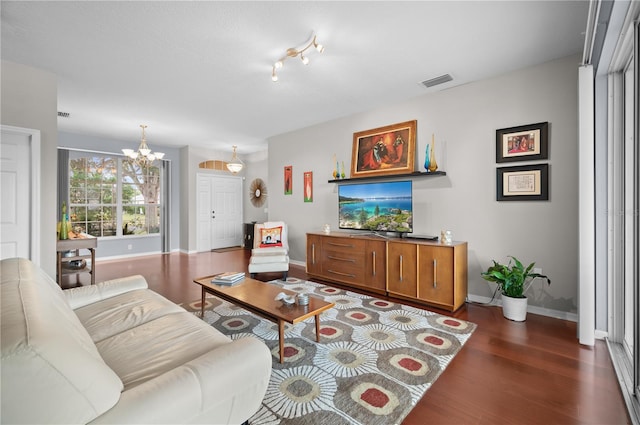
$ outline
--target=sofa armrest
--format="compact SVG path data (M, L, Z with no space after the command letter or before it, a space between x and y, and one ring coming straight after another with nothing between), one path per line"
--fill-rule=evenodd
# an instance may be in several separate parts
M63 290L68 303L73 310L102 300L135 290L148 288L147 282L143 276L139 275L135 275L127 277L104 281L94 285L72 288Z
M244 422L259 409L269 381L272 363L272 356L267 346L261 341L252 337L246 337L226 344L166 373L122 393L120 400L114 407L90 423L95 424L124 424L185 423L194 422L224 424L238 424Z

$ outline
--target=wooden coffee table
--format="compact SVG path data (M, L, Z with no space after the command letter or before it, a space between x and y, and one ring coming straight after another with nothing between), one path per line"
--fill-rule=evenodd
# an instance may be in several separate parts
M243 281L233 286L224 286L211 283L213 275L195 279L193 281L201 286L201 318L204 318L205 294L209 293L217 297L239 306L264 318L278 324L279 334L279 343L280 363L284 362L284 331L285 323L295 324L312 316L315 316L316 341L320 342L320 323L319 314L331 308L336 305L310 296L308 305L286 305L281 301L276 301L275 297L281 292L294 296L298 293L274 285L246 277Z

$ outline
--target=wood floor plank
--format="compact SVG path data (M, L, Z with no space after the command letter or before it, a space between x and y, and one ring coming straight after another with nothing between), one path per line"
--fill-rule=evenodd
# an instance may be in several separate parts
M532 314L527 315L527 322L517 323L504 319L499 308L472 304L467 304L455 313L438 310L433 311L476 323L478 328L459 353L404 421L403 425L456 424L599 424L614 425L630 423L605 343L598 340L593 348L578 345L576 334L576 323ZM230 252L189 254L176 253L96 262L96 282L140 273L147 279L150 288L177 303L184 303L200 299L200 287L192 282L193 278L231 270L246 271L251 251L239 250ZM89 284L89 274L83 274L63 280L63 287ZM308 279L303 267L292 265L289 276ZM257 278L265 281L281 277L280 273L259 274Z

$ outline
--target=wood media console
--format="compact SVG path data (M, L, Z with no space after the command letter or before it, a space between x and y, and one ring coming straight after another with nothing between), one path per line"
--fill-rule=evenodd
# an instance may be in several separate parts
M369 292L407 299L454 312L465 303L467 292L467 242L455 241L449 244L410 238L383 238L373 235L360 235L343 232L327 233L307 233L306 271L308 275L324 280L341 284Z

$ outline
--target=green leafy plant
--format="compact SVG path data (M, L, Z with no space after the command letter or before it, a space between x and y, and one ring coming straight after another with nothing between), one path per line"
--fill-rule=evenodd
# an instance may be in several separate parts
M488 268L486 272L481 273L482 277L487 281L497 283L501 293L507 296L515 298L525 298L524 293L526 290L525 285L529 279L541 278L546 279L548 285L552 284L550 280L546 275L530 272L536 263L531 263L525 269L521 262L516 257L510 256L509 264L504 265L493 260L493 265Z

